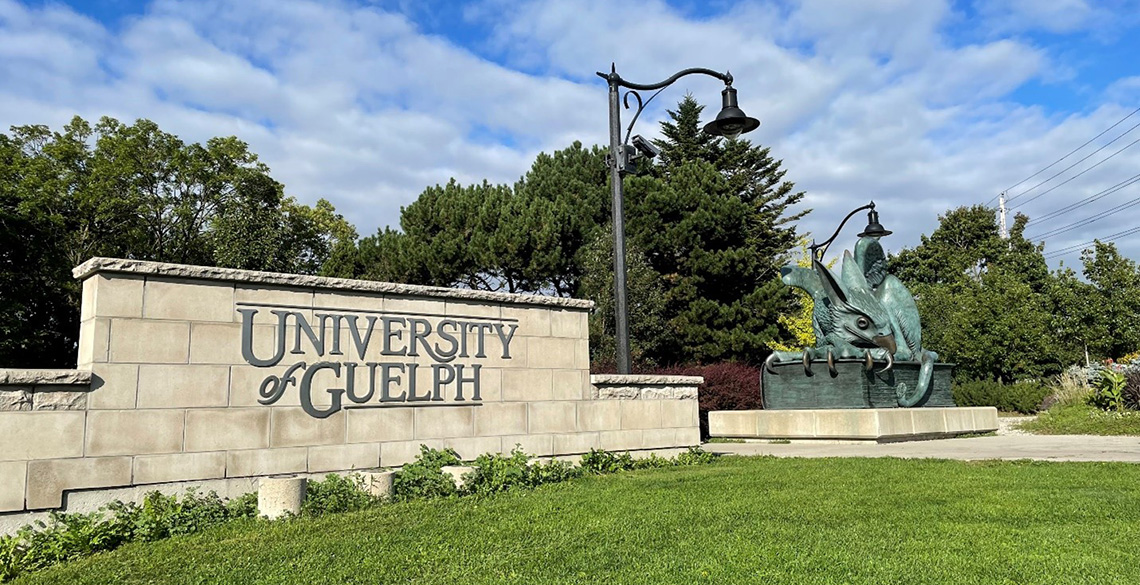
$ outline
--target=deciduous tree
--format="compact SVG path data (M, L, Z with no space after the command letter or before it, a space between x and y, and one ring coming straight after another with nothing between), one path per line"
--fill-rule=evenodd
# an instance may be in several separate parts
M80 288L69 275L72 267L95 255L313 274L325 272L329 258L337 257L341 272L354 272L356 231L323 199L314 209L283 196L283 189L245 143L234 137L211 138L204 144L188 144L145 119L130 125L105 117L93 126L77 116L58 133L42 125L13 127L8 135L0 135L0 227L6 240L0 255L0 308L7 323L0 332L0 365L37 367L74 365Z

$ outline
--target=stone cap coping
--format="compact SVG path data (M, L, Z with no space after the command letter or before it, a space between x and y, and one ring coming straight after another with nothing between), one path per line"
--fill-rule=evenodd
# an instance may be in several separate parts
M587 310L594 308L594 302L587 300L541 295L529 295L466 289L462 289L303 275L267 272L111 258L94 257L73 269L73 277L82 281L93 275L104 272L177 278L188 278L253 284L304 287L323 289L378 293L475 301L481 301Z
M699 385L704 383L704 378L699 376L664 375L609 374L595 374L590 376L592 385L623 385L627 386L646 385Z
M0 368L0 385L90 385L92 374L89 370L55 369L6 369Z

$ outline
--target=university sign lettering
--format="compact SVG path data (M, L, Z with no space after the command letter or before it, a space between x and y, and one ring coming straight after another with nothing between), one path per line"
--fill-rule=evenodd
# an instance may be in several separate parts
M259 404L268 405L278 402L290 387L298 389L301 408L312 417L325 418L349 405L394 406L400 403L429 404L480 402L481 363L475 363L497 353L504 360L511 359L510 344L518 328L515 320L465 317L445 317L433 324L425 315L374 311L314 309L310 319L301 309L286 306L239 303L237 310L241 317L241 350L244 361L255 368L271 368L287 362L287 355L317 355L319 361L293 361L281 375L267 375L259 385ZM254 349L255 315L263 311L272 315L274 343L271 352L258 356ZM314 380L319 377L324 382L334 381L333 387L326 389L330 402L327 407L318 407L313 402ZM431 385L417 395L417 381L427 376ZM432 363L419 363L405 359L426 356ZM454 385L454 394L444 393L447 385ZM370 359L365 356L379 356L392 359Z

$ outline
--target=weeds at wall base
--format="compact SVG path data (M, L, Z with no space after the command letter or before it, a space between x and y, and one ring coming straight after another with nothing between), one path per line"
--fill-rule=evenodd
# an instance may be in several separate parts
M233 520L258 517L256 492L226 501L212 491L201 495L192 488L180 496L150 492L140 504L115 502L90 514L52 512L48 521L25 526L16 535L0 536L0 583L55 565L117 548L130 542L148 542L195 533ZM582 456L579 466L560 460L534 461L517 446L510 454L483 454L472 463L474 470L464 476L461 489L441 468L460 463L459 457L451 449L437 450L422 446L417 460L396 472L391 500L396 501L443 497L488 496L501 492L531 489L540 485L565 481L588 474L604 474L677 465L708 464L719 456L694 447L670 460L654 455L636 460L628 454L594 450ZM341 476L331 473L322 480L308 482L307 495L300 516L309 517L362 510L387 503L386 499L373 496L366 490L360 475Z

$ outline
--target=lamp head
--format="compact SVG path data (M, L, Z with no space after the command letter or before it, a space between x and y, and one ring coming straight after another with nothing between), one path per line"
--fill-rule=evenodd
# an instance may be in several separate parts
M873 207L868 213L868 224L864 231L858 234L858 237L883 237L892 234L893 232L885 229L879 222L878 213Z
M760 124L759 120L747 116L738 106L736 89L729 85L722 92L722 109L714 120L703 127L706 133L717 136L723 136L731 140L743 133L749 132L757 128Z

